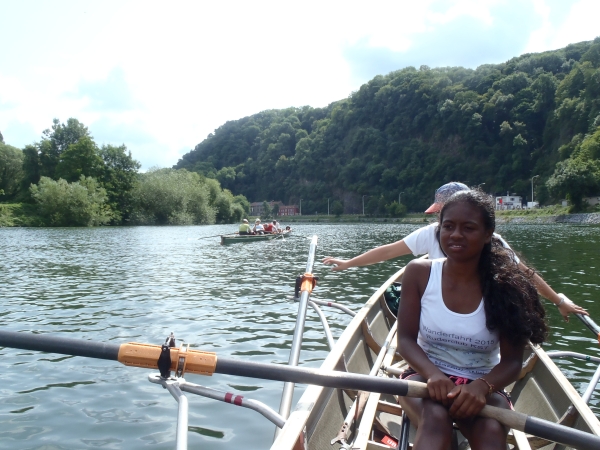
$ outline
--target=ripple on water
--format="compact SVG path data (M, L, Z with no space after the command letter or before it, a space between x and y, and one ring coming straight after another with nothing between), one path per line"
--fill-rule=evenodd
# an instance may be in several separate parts
M418 227L414 225L299 225L293 226L295 235L285 240L226 246L219 245L218 238L197 239L230 231L232 226L65 229L0 229L0 271L3 276L0 293L4 308L0 312L4 329L118 343L132 341L160 344L174 331L178 344L185 342L196 348L251 361L287 363L298 304L292 301L295 277L305 271L311 235L319 235L315 271L321 278L312 298L337 301L357 311L368 296L409 258L337 273L319 263L324 256L352 257L377 245L396 241ZM74 449L99 447L113 449L172 448L175 437L177 405L167 391L147 381L148 372L105 361L0 348L0 448ZM600 267L598 248L600 227L506 226L499 231L553 287L589 307L599 322L600 308L593 300L600 297L600 284L592 267ZM213 450L237 448L269 448L275 427L256 412L190 395L189 447ZM206 377L188 375L191 382L258 400L278 410L283 383L221 375ZM565 325L555 308L548 306L551 339L545 348L577 351L598 355L598 346L575 319ZM309 308L301 360L305 366L318 367L328 351L318 317ZM586 362L562 361L558 364L581 393L596 367ZM351 318L337 310L323 308L335 337L339 336ZM590 401L598 413L598 394ZM304 385L297 386L296 402Z

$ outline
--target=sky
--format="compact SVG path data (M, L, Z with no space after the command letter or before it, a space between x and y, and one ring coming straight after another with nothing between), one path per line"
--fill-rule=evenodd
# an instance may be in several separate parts
M600 36L600 0L481 0L311 1L243 1L65 0L0 0L0 130L6 143L20 148L41 141L43 131L51 127L54 117L65 123L72 116L87 126L97 144L126 145L145 170L154 167L170 167L222 124L270 109L305 106L322 107L348 96L373 77L409 66L461 66L473 69L482 64L501 63L521 54L555 49Z

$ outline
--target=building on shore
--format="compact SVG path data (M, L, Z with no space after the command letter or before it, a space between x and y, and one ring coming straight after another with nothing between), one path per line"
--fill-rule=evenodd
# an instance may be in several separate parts
M277 204L278 210L277 216L292 216L299 215L299 207L296 205L284 205L283 202L277 201L278 202L272 201L267 203L272 211ZM264 214L264 202L254 202L250 204L250 215L259 217Z
M600 196L593 196L589 197L585 197L584 196L583 201L585 205L586 201L589 206L594 206L600 204Z
M510 210L521 209L523 208L522 197L514 194L512 195L500 196L496 196L496 210ZM534 202L536 206L538 202Z

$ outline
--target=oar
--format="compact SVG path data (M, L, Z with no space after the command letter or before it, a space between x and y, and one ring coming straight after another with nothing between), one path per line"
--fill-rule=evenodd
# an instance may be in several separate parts
M219 237L223 234L220 234L216 235L206 236L198 238L199 240L202 239L217 237ZM238 232L234 232L236 233L230 233L233 234L238 234Z
M590 316L581 314L575 314L586 326L597 337L600 344L600 326L593 321Z
M219 237L223 235L221 234L216 235L206 236L198 238L199 239L204 239L208 238ZM235 232L233 233L228 233L231 234L239 234L239 232Z
M0 346L118 361L126 365L153 369L157 368L159 358L164 361L163 349L167 349L171 369L182 373L187 372L205 375L216 373L279 381L309 384L341 389L368 391L394 395L427 398L428 394L426 384L412 381L377 377L333 371L327 371L283 365L242 361L220 357L213 353L181 348L172 348L156 345L132 343L122 344L112 344L35 334L0 331ZM507 426L546 439L582 450L596 450L600 448L600 437L584 432L510 410L489 406L485 406L479 415L495 419Z

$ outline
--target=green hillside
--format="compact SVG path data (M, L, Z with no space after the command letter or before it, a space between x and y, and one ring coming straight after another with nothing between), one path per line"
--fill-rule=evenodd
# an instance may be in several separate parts
M484 190L493 193L515 193L531 200L531 179L535 174L535 199L545 204L567 196L579 207L583 195L600 194L600 37L592 41L573 44L559 50L519 56L501 64L483 65L474 70L460 67L430 68L426 66L409 67L374 78L348 97L323 108L306 107L264 111L242 119L225 123L181 159L174 168L185 168L216 179L234 194L243 194L251 201L280 200L286 203L302 203L303 213L326 212L328 199L342 202L346 213L361 212L364 195L366 213L383 212L400 199L412 211L421 211L431 202L435 188L448 181L459 180L471 185L483 185Z

